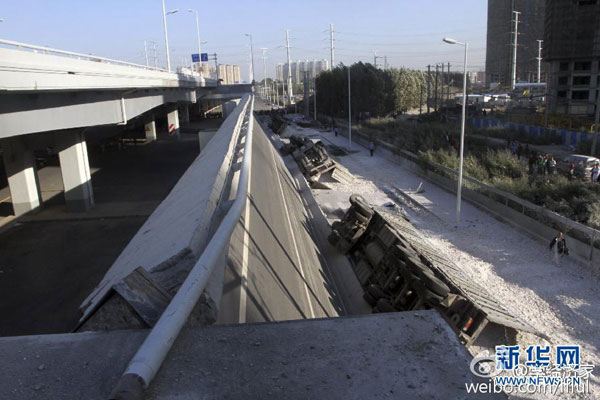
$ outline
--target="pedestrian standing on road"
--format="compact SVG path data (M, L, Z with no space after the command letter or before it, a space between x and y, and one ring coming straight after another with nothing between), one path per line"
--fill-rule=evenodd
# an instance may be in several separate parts
M571 180L575 179L575 171L576 165L573 161L572 163L571 161L569 169L568 179Z
M514 141L511 146L511 152L513 155L513 156L517 155L517 148L518 148L516 143Z
M529 175L533 176L535 171L535 165L536 161L535 156L533 152L532 152L530 153L529 154L528 163L529 171Z
M550 243L549 248L554 254L554 261L556 265L560 265L560 256L567 256L569 253L563 234L560 230L556 237L552 239Z
M595 164L591 171L591 183L597 183L600 175L600 165L597 163L595 163Z
M553 156L550 156L548 161L547 162L548 171L550 175L554 175L556 172L556 167L557 163Z
M546 162L545 157L541 154L539 154L537 158L537 174L540 175L544 175L545 171L546 167L545 169Z
M374 152L374 148L375 146L373 141L372 140L369 144L369 146L370 156L372 157Z
M334 128L334 133L337 138L338 135L338 128L336 125Z

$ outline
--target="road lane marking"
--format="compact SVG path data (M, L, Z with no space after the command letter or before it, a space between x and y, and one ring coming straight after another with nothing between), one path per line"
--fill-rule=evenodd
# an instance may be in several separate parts
M250 198L251 183L252 179L251 170L251 162L248 165L248 183L246 204L244 218L244 232L242 256L242 265L240 289L239 321L239 323L245 323L247 314L247 298L248 284L247 279L248 269L249 247L250 217L250 209L251 205ZM245 153L243 157L246 157Z
M0 200L0 204L1 203L12 198L11 197L10 195Z
M286 217L288 224L289 231L291 234L294 247L304 285L304 287L309 307L311 318L315 318L315 314L309 292L308 284L305 275L302 263L300 257L296 240L289 215L290 215L282 185L279 170L276 163L273 148L275 147L269 142L268 142L271 152L273 163L277 177L281 194L283 201Z

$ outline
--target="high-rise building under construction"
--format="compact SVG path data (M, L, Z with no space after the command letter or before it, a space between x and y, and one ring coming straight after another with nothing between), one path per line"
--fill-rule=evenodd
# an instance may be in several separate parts
M543 40L544 34L545 0L488 0L487 39L486 62L486 84L498 83L503 87L511 87L512 80L514 53L515 17L514 11L519 12L518 18L517 33L516 82L537 82L539 40ZM542 62L541 81L545 81L544 67Z
M549 74L548 85L548 108L551 113L563 113L585 115L590 115L594 113L600 87L600 0L547 0L546 9L545 40L543 56L544 60L547 64Z

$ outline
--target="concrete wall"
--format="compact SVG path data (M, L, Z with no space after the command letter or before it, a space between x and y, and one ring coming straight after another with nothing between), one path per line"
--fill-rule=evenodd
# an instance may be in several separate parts
M86 318L105 297L113 285L133 271L136 267L141 266L148 271L160 274L175 267L185 266L181 272L185 275L185 268L191 267L208 242L211 221L219 204L234 152L237 137L250 96L246 96L240 104L226 120L204 150L188 169L170 193L143 225L117 259L98 286L81 305L84 314L82 320Z
M471 125L480 128L491 128L489 129L500 128L509 129L518 132L522 132L532 137L544 135L544 127L536 125L530 125L508 122L487 118L469 118L468 121ZM575 146L581 141L585 141L592 138L592 134L584 131L572 131L564 129L548 129L548 134L551 135L559 136L563 144Z

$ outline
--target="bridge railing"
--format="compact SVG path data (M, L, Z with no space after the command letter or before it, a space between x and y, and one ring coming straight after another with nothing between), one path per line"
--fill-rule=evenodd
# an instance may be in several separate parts
M170 72L165 69L154 67L123 61L102 57L74 52L56 49L48 47L27 44L10 40L0 39L0 45L26 51L31 51L37 53L56 55L79 59L80 60L84 60L104 63L114 65L126 66L151 70L155 71Z
M241 130L246 129L242 163L235 200L202 254L169 304L128 365L117 386L111 395L110 399L142 399L144 391L156 374L194 308L228 245L232 234L239 221L246 206L249 193L248 189L252 159L253 128L254 120L254 99L252 95L242 114L244 118Z

